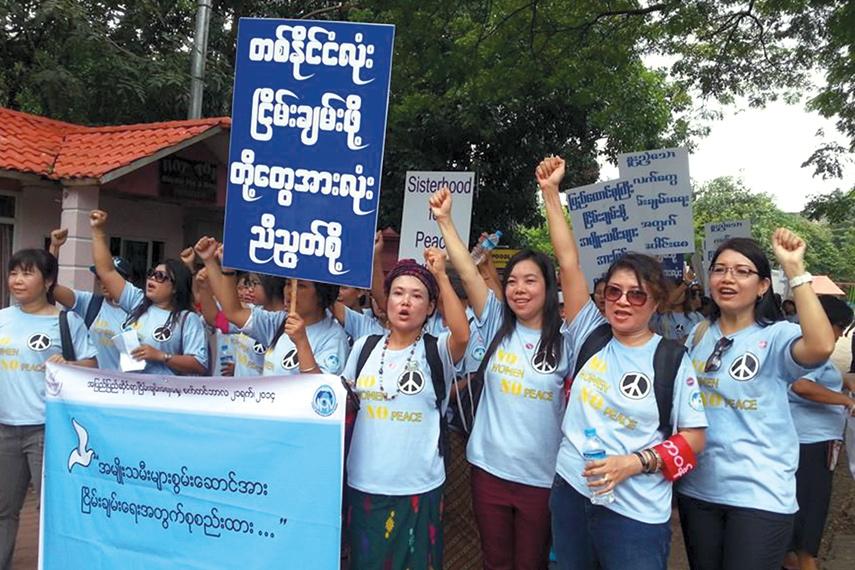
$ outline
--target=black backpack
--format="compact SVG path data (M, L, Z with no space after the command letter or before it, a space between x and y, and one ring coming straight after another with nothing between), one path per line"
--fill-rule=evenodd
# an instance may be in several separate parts
M76 362L76 356L68 320L68 311L62 310L59 314L59 324L62 353L62 357L68 362Z
M88 307L84 318L84 322L87 329L89 329L94 322L102 306L105 297L101 295L93 295L93 296Z
M659 429L667 439L673 432L671 417L673 402L674 383L686 350L685 346L678 341L662 338L655 351L653 364L654 372L653 386L659 415ZM572 378L575 379L582 368L588 360L602 350L613 337L611 326L607 323L603 323L592 331L587 337L578 351Z
M423 337L425 347L426 357L430 370L433 387L436 395L436 406L440 423L440 434L438 444L440 456L445 458L447 447L447 431L448 427L445 416L442 411L442 406L446 393L444 371L438 348L438 337L425 333ZM358 378L371 353L384 335L376 334L367 337L362 347L357 360L354 376L354 381Z

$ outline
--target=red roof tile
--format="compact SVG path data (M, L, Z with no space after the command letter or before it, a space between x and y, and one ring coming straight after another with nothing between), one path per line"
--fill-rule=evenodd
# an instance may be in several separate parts
M0 108L0 169L31 173L53 179L84 178L98 178L112 171L188 140L216 127L230 128L230 119L226 117L114 126L90 127L76 125L7 109Z

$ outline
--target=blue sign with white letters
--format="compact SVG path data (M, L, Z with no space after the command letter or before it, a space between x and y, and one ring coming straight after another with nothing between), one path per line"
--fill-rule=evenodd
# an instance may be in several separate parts
M269 274L358 287L370 287L374 236L377 220L394 35L394 25L297 20L241 19L238 35L224 235L224 266Z

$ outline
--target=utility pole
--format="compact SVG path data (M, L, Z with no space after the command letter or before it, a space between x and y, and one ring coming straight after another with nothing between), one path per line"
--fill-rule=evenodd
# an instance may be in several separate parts
M196 119L201 118L204 87L204 79L208 37L211 9L211 0L198 0L197 7L194 41L191 59L191 78L190 101L188 112L188 119Z

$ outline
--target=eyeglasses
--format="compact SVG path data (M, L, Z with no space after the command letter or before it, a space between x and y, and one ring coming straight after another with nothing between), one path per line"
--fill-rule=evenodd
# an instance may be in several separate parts
M604 296L607 301L612 302L618 302L625 294L628 304L635 306L643 306L647 301L648 295L645 291L638 289L631 289L624 292L621 288L614 285L607 285L604 290Z
M719 371L722 361L722 355L733 345L734 341L733 339L726 337L721 337L716 343L713 351L706 363L704 369L706 373Z
M261 286L261 282L257 280L249 280L251 281L246 281L238 285L237 287L241 289L251 289L257 286Z
M152 279L156 282L161 284L169 281L173 281L173 279L167 272L153 268L148 270L146 275L147 279Z
M741 265L731 267L719 264L715 264L710 267L710 275L720 278L724 277L726 273L730 272L734 278L741 280L745 280L751 277L751 275L759 275L759 273L747 266Z

